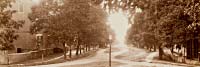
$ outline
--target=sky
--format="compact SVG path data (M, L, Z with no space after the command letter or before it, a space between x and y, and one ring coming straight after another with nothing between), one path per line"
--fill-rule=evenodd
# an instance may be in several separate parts
M115 36L118 42L122 43L125 42L125 38L128 28L129 28L128 19L127 15L125 14L121 11L120 11L118 12L117 12L109 14L108 19L108 23L112 29L113 31L114 29L114 32L116 36Z
M108 21L108 23L113 30L114 30L116 37L116 39L120 42L125 42L125 38L127 31L130 26L128 23L128 16L127 15L122 12L124 11L120 11L118 12L117 12L109 14ZM33 0L34 3L38 4L40 1L41 0ZM136 12L141 12L141 10L140 9L136 9Z

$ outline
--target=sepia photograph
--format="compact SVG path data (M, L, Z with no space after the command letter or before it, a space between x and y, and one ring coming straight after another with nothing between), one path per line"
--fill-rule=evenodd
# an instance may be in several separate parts
M0 67L200 67L200 0L0 0Z

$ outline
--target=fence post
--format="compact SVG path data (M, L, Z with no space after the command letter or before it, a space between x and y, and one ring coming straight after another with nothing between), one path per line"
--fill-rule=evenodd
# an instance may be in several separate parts
M200 63L200 52L198 52L198 57Z

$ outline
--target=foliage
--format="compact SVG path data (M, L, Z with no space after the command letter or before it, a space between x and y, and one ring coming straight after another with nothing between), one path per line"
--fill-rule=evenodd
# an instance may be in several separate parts
M32 12L29 16L29 18L33 23L32 27L30 29L32 34L38 33L42 33L46 34L50 36L51 41L55 42L54 43L59 41L62 43L66 43L70 46L73 46L77 48L77 53L79 50L80 46L97 46L101 44L102 43L106 43L108 38L108 34L106 22L106 13L101 9L99 5L97 5L98 3L88 0L61 0L57 1L53 0L43 0L43 2L39 5L35 6L32 8Z
M200 10L200 5L199 7L200 1L198 0L104 0L104 7L110 11L114 11L120 9L121 9L129 13L131 19L134 15L134 21L129 23L133 23L132 26L129 31L127 38L128 43L136 44L134 43L137 42L140 46L142 42L144 44L146 43L151 45L157 43L155 44L159 47L159 51L162 51L161 47L164 46L171 48L173 53L173 47L176 43L180 46L184 46L186 45L190 47L195 48L194 50L194 54L198 57L197 55L198 51L198 44L200 24L199 22ZM142 11L139 15L136 13L138 8L142 10ZM143 35L145 34L152 34L150 35ZM153 44L149 42L154 41ZM163 53L161 52L160 52L158 53Z
M18 35L15 33L21 26L22 28L22 26L24 22L22 21L16 21L12 19L12 15L17 12L15 10L11 10L8 8L12 7L11 3L15 1L13 0L0 0L0 50L7 50L11 48L12 46L13 48L12 42L13 44L13 41L17 39Z
M112 11L118 9L123 9L121 10L127 11L135 16L133 27L130 29L134 29L130 32L134 32L132 34L139 35L137 34L142 34L142 32L153 34L159 41L160 39L162 43L166 42L170 44L174 44L176 43L181 44L185 43L184 40L185 42L184 36L187 34L193 32L199 28L195 28L199 26L198 19L198 9L199 1L197 0L191 0L193 1L187 0L104 0L104 6L107 10L107 7L110 11ZM142 11L140 14L141 17L139 17L137 13L135 13L136 8L138 8L142 10ZM194 37L187 37L187 39L191 39ZM131 35L131 33L130 34L130 37L132 37L135 35ZM113 8L111 9L108 8Z

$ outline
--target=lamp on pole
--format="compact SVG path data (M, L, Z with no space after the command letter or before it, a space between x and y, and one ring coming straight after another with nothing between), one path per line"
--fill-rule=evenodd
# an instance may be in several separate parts
M44 59L43 46L44 48L43 38L43 34L36 34L37 45L37 49L42 51L42 63Z
M109 35L109 67L111 67L111 45L112 35Z

